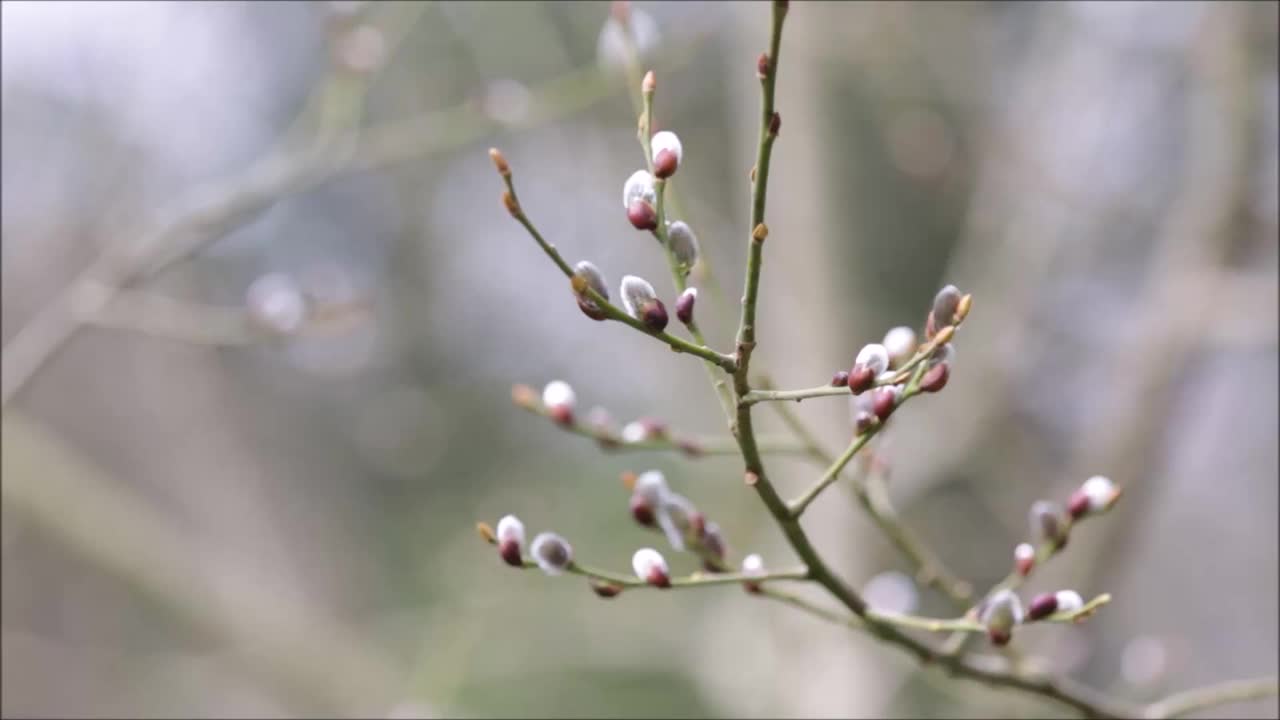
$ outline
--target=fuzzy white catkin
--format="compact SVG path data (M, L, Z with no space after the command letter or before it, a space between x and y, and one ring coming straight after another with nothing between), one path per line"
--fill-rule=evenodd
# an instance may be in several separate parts
M652 285L643 279L632 275L623 276L620 288L620 294L624 307L628 314L638 319L642 307L656 298L656 293Z
M544 573L554 576L562 574L572 562L572 548L566 540L557 534L549 532L543 532L534 538L531 548L531 554L537 565Z
M605 277L601 271L591 262L583 260L576 264L574 268L575 272L580 275L586 280L588 285L605 299L608 300L610 296Z
M629 177L624 185L623 200L623 209L629 209L632 203L637 199L642 200L652 205L656 204L657 196L654 177L646 170L637 170Z
M686 268L690 268L697 262L699 255L699 247L697 239L691 227L683 221L676 221L668 224L667 232L672 252L680 264Z
M674 132L668 131L662 131L657 133L653 136L651 141L652 159L656 162L660 152L669 150L675 155L677 162L677 167L682 161L682 144L678 137Z
M742 562L742 573L752 576L759 576L765 574L765 567L763 559L761 555L753 553L745 557Z
M877 343L873 343L865 346L860 350L855 360L855 365L863 365L869 368L877 375L881 374L888 369L889 361L889 354L885 346Z
M523 524L515 515L506 515L499 520L496 531L496 537L500 543L512 540L518 544L523 546L525 539L525 532Z
M570 385L566 382L559 380L554 380L546 385L543 392L542 399L544 406L549 407L567 407L572 409L576 403L576 394Z
M668 567L664 557L657 551L651 548L641 548L634 553L632 560L632 567L637 577L643 580L647 580L654 569L660 570L665 576L668 572Z

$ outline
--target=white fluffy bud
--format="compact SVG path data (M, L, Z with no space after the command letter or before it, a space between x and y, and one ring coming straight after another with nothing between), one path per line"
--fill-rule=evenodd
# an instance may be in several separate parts
M865 346L860 350L855 360L855 366L862 365L871 369L877 376L886 371L889 365L889 354L885 346L880 344L873 343Z
M536 563L543 572L553 576L562 574L572 563L572 548L564 538L554 533L544 531L534 538L531 548L531 553Z
M676 221L668 224L667 233L672 252L686 274L698 260L699 250L697 239L690 226L682 221Z
M290 276L276 273L270 273L260 277L253 282L246 292L246 303L250 317L256 325L270 332L281 335L288 335L298 332L306 322L309 312L309 307L300 287Z
M576 402L576 395L569 383L559 380L550 381L545 387L542 396L543 405L549 408L562 407L573 410Z
M753 577L758 577L763 576L766 572L765 565L761 555L757 554L750 554L743 559L742 564L742 570L743 574Z
M645 582L658 587L669 587L670 583L668 567L664 557L657 551L651 548L643 548L636 551L632 559L632 567L637 577Z
M623 209L629 209L634 200L642 200L651 205L656 205L657 197L654 177L646 170L637 170L627 180L624 186L623 201Z
M1084 601L1080 594L1073 590L1061 590L1055 593L1055 597L1057 601L1056 613L1065 613L1077 611L1084 606Z
M643 279L632 275L627 275L621 280L620 294L625 310L634 318L643 319L641 315L644 306L656 299L656 293L652 285Z
M519 545L523 545L525 541L525 532L523 524L518 518L513 515L506 515L499 520L496 531L496 536L499 543L513 541Z
M915 331L910 326L900 326L890 329L886 334L882 343L889 355L891 366L898 366L906 362L914 353L917 347L917 337Z
M584 260L579 262L574 268L575 272L583 277L587 282L588 286L599 294L605 299L609 300L609 292L606 279L602 272L592 263Z

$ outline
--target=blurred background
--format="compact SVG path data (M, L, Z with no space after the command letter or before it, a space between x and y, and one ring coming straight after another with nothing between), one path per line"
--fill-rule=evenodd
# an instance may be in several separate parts
M662 542L629 521L620 472L656 469L722 526L734 557L757 551L774 567L795 562L732 455L689 460L673 453L609 453L511 405L511 384L571 381L583 410L602 405L619 424L648 415L689 433L724 437L724 422L702 368L620 324L585 321L559 273L504 210L487 147L503 147L529 215L570 260L592 259L611 280L641 274L674 301L663 253L628 225L618 201L625 178L644 163L635 135L633 47L659 78L654 122L685 143L672 209L701 239L699 319L713 346L731 348L745 252L760 94L754 62L768 40L766 3L633 3L625 30L608 2L3 3L3 715L130 716L1061 717L1062 707L922 671L898 650L731 587L597 599L582 580L507 569L474 530L506 513L567 536L580 559L627 573L633 549ZM1014 642L1046 668L1139 703L1212 681L1277 673L1277 3L794 3L784 32L757 359L779 388L818 386L894 325L921 326L936 289L952 282L975 297L946 391L906 406L876 445L897 510L953 571L982 590L1005 576L1035 499L1063 500L1088 475L1107 474L1126 489L1112 514L1077 528L1068 550L1034 577L1027 592L1070 587L1115 599L1086 625L1027 628ZM804 524L837 571L881 605L953 617L840 487L815 503ZM849 403L832 397L793 406L831 451L850 437ZM785 497L804 489L822 469L795 456L766 459ZM1220 708L1204 716L1276 717L1275 698ZM786 434L772 407L755 410L763 434ZM678 573L697 561L667 552Z

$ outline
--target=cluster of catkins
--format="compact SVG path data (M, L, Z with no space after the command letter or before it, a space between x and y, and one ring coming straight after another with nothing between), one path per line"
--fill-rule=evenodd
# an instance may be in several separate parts
M624 473L623 482L631 491L627 509L640 526L662 532L673 550L691 552L701 557L707 572L725 572L727 546L719 526L709 519L687 498L673 491L660 471L651 470L638 474ZM533 563L548 575L559 575L571 570L573 563L573 547L561 536L552 532L543 532L535 536L529 550ZM512 514L499 519L494 538L500 557L511 566L524 567L525 533L523 523ZM656 549L646 547L636 550L632 559L633 570L638 580L658 588L669 588L672 582L665 557ZM592 577L591 588L602 597L614 597L624 589L619 584ZM752 553L743 560L742 569L744 576L764 575L765 567L761 556ZM758 585L745 581L746 590L758 591Z
M651 142L653 173L639 169L629 177L623 188L623 205L629 222L637 229L656 233L658 218L656 207L658 195L656 180L670 178L679 167L683 157L682 144L674 132L662 131L653 135ZM620 287L621 300L625 311L655 333L663 331L669 322L668 311L651 284L638 276L628 275L623 277ZM602 272L590 261L580 261L574 268L573 286L578 295L578 304L583 313L595 320L605 321L606 315L584 292L589 287L605 299L609 298L608 284ZM665 231L670 248L681 273L687 275L697 261L699 250L697 238L690 226L682 221L667 221ZM687 288L677 299L675 307L677 318L686 325L692 320L697 288Z
M1041 500L1032 504L1029 515L1031 533L1037 544L1022 542L1014 549L1014 574L1018 577L1027 577L1041 558L1050 556L1065 547L1072 523L1091 515L1107 512L1121 496L1121 489L1105 476L1092 476L1071 494L1065 512L1057 503ZM1032 598L1025 611L1018 595L1011 589L1001 588L985 599L975 610L980 622L986 627L989 639L996 645L1007 644L1016 625L1046 618L1057 613L1068 613L1080 610L1084 604L1078 592L1071 590L1043 593Z

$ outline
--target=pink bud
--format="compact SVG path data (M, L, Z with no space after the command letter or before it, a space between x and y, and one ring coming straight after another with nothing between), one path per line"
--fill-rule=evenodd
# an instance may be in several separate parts
M637 523L645 527L651 527L655 524L654 508L645 497L638 493L634 493L630 500L630 512Z
M980 617L980 621L987 629L990 640L995 645L1004 645L1009 642L1013 627L1022 622L1023 618L1023 610L1018 596L1009 590L1005 589L993 594L984 604Z
M876 374L874 370L864 365L855 365L848 374L847 384L853 394L856 395L860 394L872 386L875 379Z
M1121 493L1120 489L1108 478L1101 476L1093 476L1087 480L1074 492L1069 501L1068 510L1073 519L1078 519L1086 515L1104 512L1114 505Z
M571 386L564 381L556 380L546 384L543 393L543 403L552 419L559 424L567 426L573 424L573 412L576 402L576 396Z
M660 300L654 299L644 308L641 320L652 332L662 332L669 323L669 317L664 305Z
M775 137L779 135L781 123L781 115L776 111L772 115L769 125L769 134Z
M1033 621L1042 619L1056 612L1058 608L1058 599L1055 593L1043 593L1034 597L1028 606L1027 615L1027 620Z
M693 321L693 314L697 296L697 289L690 287L685 290L678 298L676 304L676 314L678 319L683 323L687 325Z
M833 376L830 384L834 387L844 387L848 386L850 374L846 371L838 371Z
M654 230L657 226L657 216L656 211L653 206L642 200L635 200L627 207L627 217L629 222L638 230Z
M883 422L890 416L896 407L897 402L900 392L897 386L889 386L878 389L873 396L873 400L872 409L875 415Z
M926 371L921 380L919 387L922 392L931 393L937 392L944 388L947 382L949 375L949 366L945 363L939 363Z
M615 597L622 592L623 587L612 582L593 579L590 580L590 585L592 589L599 597L607 599Z
M766 569L762 557L758 554L750 554L743 559L742 566L742 573L750 577L758 577L766 574ZM759 582L746 581L742 584L746 591L755 594L760 592L761 588Z

